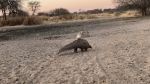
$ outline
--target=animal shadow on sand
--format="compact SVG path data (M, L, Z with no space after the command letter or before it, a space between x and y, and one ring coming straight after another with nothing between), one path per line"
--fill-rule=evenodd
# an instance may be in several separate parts
M84 54L88 53L93 52L96 50L92 48L93 49L89 49L86 51L81 51L79 48L78 52L74 52L70 50L70 51L65 52L61 53L57 54L59 53L55 54L58 56L72 56L77 55Z
M78 50L78 52L77 53L70 51L58 54L57 52L58 57L59 56L73 56L86 53L93 51L96 51L92 49L87 50L89 51L84 51Z

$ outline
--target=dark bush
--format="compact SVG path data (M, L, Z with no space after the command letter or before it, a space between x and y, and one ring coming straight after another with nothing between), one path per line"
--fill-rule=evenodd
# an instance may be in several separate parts
M41 16L49 16L49 14L45 12L40 12L36 15Z
M106 13L112 13L116 11L116 9L104 9L103 12Z
M59 8L52 10L49 14L50 16L54 16L67 15L71 13L67 10L68 9L63 8Z

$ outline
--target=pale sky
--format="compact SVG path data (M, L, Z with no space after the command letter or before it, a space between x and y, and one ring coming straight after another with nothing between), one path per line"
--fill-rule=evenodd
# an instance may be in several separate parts
M100 8L104 9L105 8L110 8L114 7L113 2L113 0L37 0L41 2L41 6L40 11L49 11L56 8L66 8L70 11L72 12L77 11L80 9L83 10L93 9ZM29 8L25 8L26 10Z

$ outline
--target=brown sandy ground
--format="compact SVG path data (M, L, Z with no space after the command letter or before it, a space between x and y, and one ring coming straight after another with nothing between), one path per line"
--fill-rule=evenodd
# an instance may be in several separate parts
M143 19L139 20L135 19L133 21L129 20L130 21L116 21L104 23L99 23L79 26L75 27L79 29L83 28L91 33L91 37L86 38L93 47L94 48L86 52L73 53L70 51L65 53L61 55L56 54L59 48L72 41L75 39L75 33L65 34L60 35L60 37L56 39L43 39L48 37L50 35L37 36L35 40L34 38L27 39L31 36L20 36L14 40L2 41L0 43L0 84L150 84L150 23L150 19ZM71 30L76 28L74 27L69 27L70 28L66 30ZM13 34L7 33L11 35Z

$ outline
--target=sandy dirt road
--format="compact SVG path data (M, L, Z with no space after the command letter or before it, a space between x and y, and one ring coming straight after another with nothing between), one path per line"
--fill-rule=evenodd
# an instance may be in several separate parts
M56 39L43 39L50 35L42 36L37 36L36 39L30 38L24 36L14 39L16 40L1 41L0 44L0 84L150 84L150 19L132 19L134 20L120 21L116 21L104 23L98 23L74 27L70 27L66 29L71 31L76 28L78 29L90 31L91 37L86 38L93 47L93 49L91 49L87 52L72 53L71 51L67 52L62 55L57 55L58 49L75 39L75 33L59 35L60 37Z

